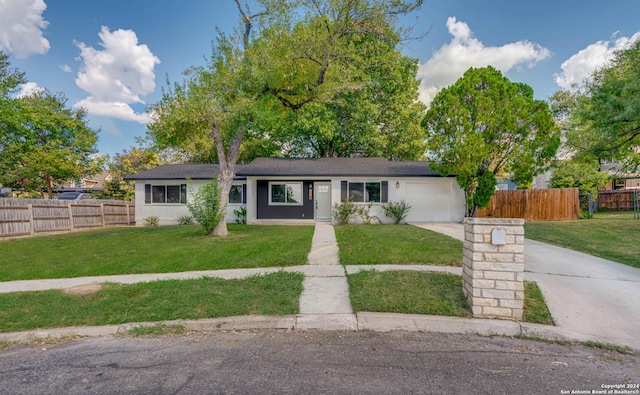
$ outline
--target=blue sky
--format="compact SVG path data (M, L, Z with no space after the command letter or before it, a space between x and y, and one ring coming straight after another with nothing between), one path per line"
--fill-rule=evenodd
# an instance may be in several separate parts
M0 0L0 49L9 54L12 65L25 72L29 81L22 92L45 87L52 92L64 92L71 105L87 107L91 127L100 130L98 147L101 153L113 154L136 145L135 138L145 135L147 117L144 113L145 105L159 101L167 74L172 81L180 80L182 71L192 65L201 65L210 51L216 27L228 33L236 25L238 15L234 0L217 0L184 2L160 0L95 1L77 0ZM420 99L427 102L442 88L451 84L468 68L492 65L505 73L510 79L531 85L537 98L544 99L557 90L578 82L608 59L612 51L640 39L640 0L550 0L527 1L499 0L426 0L420 11L403 19L405 26L414 25L417 32L429 32L423 39L404 42L402 52L419 60Z

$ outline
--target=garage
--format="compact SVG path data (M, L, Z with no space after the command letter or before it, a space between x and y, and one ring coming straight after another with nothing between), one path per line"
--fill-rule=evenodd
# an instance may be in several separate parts
M453 208L452 206L461 204L459 197L451 187L451 178L435 178L432 180L427 180L419 182L407 182L406 187L406 194L405 201L412 206L406 219L409 222L457 222L463 219L454 217L458 217L459 207Z

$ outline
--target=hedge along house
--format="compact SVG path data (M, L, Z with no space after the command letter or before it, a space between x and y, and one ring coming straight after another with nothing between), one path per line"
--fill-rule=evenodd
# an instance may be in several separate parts
M236 174L230 194L227 215L228 221L233 222L236 217L233 211L246 206L248 223L257 223L287 220L332 221L332 207L347 199L362 205L372 204L370 215L378 217L382 222L392 222L384 215L383 204L405 200L411 207L406 222L462 222L464 215L464 194L453 177L444 177L430 170L426 161L404 162L389 161L383 158L335 158L301 159L259 158L249 164L236 166ZM189 215L186 200L193 189L210 181L216 172L217 165L165 165L127 177L136 182L136 220L140 225L147 216L159 216L161 224L177 223L178 216Z

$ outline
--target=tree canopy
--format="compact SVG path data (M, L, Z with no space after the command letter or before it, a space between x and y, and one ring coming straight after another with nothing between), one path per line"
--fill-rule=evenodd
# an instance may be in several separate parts
M244 91L245 113L251 113L251 120L240 151L240 161L249 161L258 156L322 157L331 156L382 156L392 159L419 159L424 153L424 132L418 124L426 109L418 100L417 60L402 55L399 49L404 30L398 25L398 16L418 8L422 1L404 1L392 2L377 0L356 1L338 0L261 3L267 12L254 14L248 39L219 34L210 62L207 66L188 69L185 84L168 88L168 97L178 97L187 85L197 80L205 92L213 92L214 87L204 88L206 79L219 81L240 78L234 84ZM167 129L165 121L150 124L150 139L158 148L174 147L185 153L190 161L216 162L216 154L207 127L197 133L174 133ZM241 13L248 18L249 11L241 9ZM238 34L245 34L247 29L239 29ZM245 63L237 63L240 55ZM242 50L244 42L249 46Z
M67 107L67 99L61 94L53 94L46 91L17 99L8 99L9 107L7 112L2 113L2 137L0 137L0 182L7 186L28 191L45 190L51 196L52 188L57 184L100 171L93 167L91 155L96 152L97 132L86 126L86 115L83 109L75 110Z
M530 182L533 176L547 169L555 155L560 142L560 134L546 102L534 99L532 88L525 84L512 82L493 67L471 68L453 85L442 90L435 97L422 123L428 135L427 144L427 155L431 167L444 175L454 174L460 186L465 191L466 215L472 217L476 215L478 208L487 206L494 192L497 174L505 172L516 182Z
M107 165L111 175L111 180L105 183L104 194L111 198L133 201L135 198L135 181L124 181L125 177L142 171L151 169L163 163L158 153L151 149L138 147L133 147L127 150L123 150L122 153L116 153L109 161Z
M560 161L555 164L555 169L550 180L550 186L553 188L570 188L575 187L579 188L580 194L590 194L594 199L597 195L598 188L605 186L608 181L608 175L604 172L600 171L600 164L596 161L586 161L578 159Z
M24 74L15 69L11 69L7 55L0 51L0 183L13 188L34 191L46 190L51 197L52 187L57 183L75 179L98 170L93 165L90 155L96 152L97 132L87 127L85 110L67 108L67 100L63 94L51 94L47 90L24 97L18 98L13 96L19 85L25 82Z
M640 40L628 48L617 52L608 64L594 72L575 95L576 104L574 114L574 123L578 125L572 132L573 144L593 154L597 158L613 159L626 163L628 169L635 170L640 166Z

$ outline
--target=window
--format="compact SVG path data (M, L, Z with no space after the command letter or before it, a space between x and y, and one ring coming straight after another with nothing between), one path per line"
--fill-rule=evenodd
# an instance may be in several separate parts
M187 188L186 184L174 185L155 185L145 184L145 204L162 204L166 203L175 204L186 204L187 196L186 188Z
M356 203L388 203L388 181L372 182L355 182L341 181L341 200L349 200Z
M232 185L229 194L229 203L232 204L246 204L246 202L245 185L243 184L241 185Z
M269 205L302 205L303 194L302 191L303 190L302 183L280 183L274 182L269 184Z
M381 182L348 182L348 196L351 201L364 203L373 202L377 203L381 202Z

